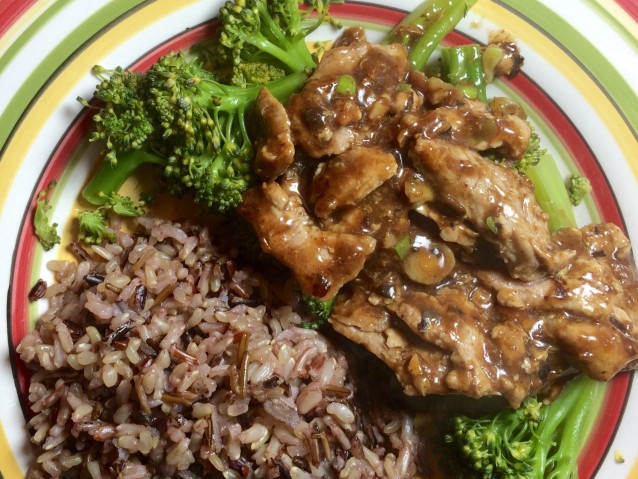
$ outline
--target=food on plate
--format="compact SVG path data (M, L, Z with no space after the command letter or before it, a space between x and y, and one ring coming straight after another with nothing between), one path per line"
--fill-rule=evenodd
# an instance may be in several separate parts
M50 218L51 205L50 204L49 195L56 185L55 179L42 191L38 195L33 221L34 228L34 232L44 249L48 250L52 249L55 245L60 243L61 239L57 232L57 224L52 222Z
M97 206L107 204L122 185L142 164L155 164L163 167L167 190L177 196L188 194L215 214L230 211L239 204L253 177L252 161L255 151L248 130L248 117L265 83L273 96L283 101L305 83L309 71L316 67L316 61L306 45L306 36L326 20L330 2L314 2L312 7L302 12L297 1L283 0L272 3L260 0L246 2L228 3L220 9L221 24L218 42L209 49L202 49L200 57L188 57L182 52L173 52L161 58L145 73L133 72L120 68L110 70L95 66L95 72L102 81L97 86L95 97L104 103L95 117L96 128L90 140L106 142L105 163L83 192L84 199ZM214 72L205 67L211 64L217 67ZM80 99L83 104L92 107L87 100ZM315 13L316 17L309 21L310 13Z
M453 431L445 437L445 442L454 443L473 471L483 478L493 478L526 477L540 479L546 477L567 478L578 477L577 457L587 437L585 433L589 408L595 397L604 393L600 383L580 377L569 384L558 398L548 405L530 395L517 411L505 410L493 416L478 418L457 415L454 419Z
M230 477L333 477L341 471L349 477L412 477L418 443L411 416L379 401L360 398L345 356L318 332L300 327L303 318L287 306L274 307L267 279L252 271L239 269L233 254L218 247L221 230L140 217L134 234L117 233L117 240L82 251L79 261L54 261L49 264L58 281L45 292L51 306L17 348L22 361L35 369L29 389L33 442L41 448L36 466L29 471L29 477L157 477L199 478L221 473Z
M638 348L636 302L638 291L630 244L618 226L608 224L563 229L551 234L546 213L538 206L531 181L511 165L526 156L532 132L521 108L495 98L488 103L466 97L459 89L413 70L404 47L372 45L358 35L352 43L341 42L327 53L302 90L287 102L296 161L275 181L267 179L247 191L238 211L252 224L265 250L291 269L303 293L323 299L337 298L330 321L335 330L367 348L394 370L408 395L459 393L474 397L502 395L514 406L550 383L580 371L598 380L607 380L637 360ZM346 75L356 87L350 92L339 92L338 83ZM406 237L410 247L402 259L394 248ZM486 150L502 159L498 163L481 155Z
M378 44L369 42L362 27L347 28L321 56L308 50L306 36L329 18L329 2L314 1L304 12L291 0L227 2L220 11L221 26L215 42L163 56L146 72L97 67L96 102L80 101L97 110L92 141L104 141L104 161L81 195L96 208L79 214L79 239L91 247L73 246L80 262L51 262L58 282L45 290L51 306L17 350L23 360L34 367L30 390L32 441L42 449L30 476L152 477L159 475L194 478L220 472L226 477L408 477L425 472L406 396L459 395L475 398L500 396L513 407L485 420L456 416L450 438L473 469L487 478L496 470L506 478L523 471L531 477L573 474L589 407L602 388L584 376L559 389L581 373L599 381L636 366L638 358L638 286L630 243L618 226L607 223L576 228L570 203L577 204L590 189L585 177L570 178L568 191L522 107L509 99L487 96L486 84L496 76L516 74L524 62L515 43L502 34L491 44L440 48L440 63L427 63L435 48L475 1L428 0ZM216 219L211 229L144 216L148 199L134 200L122 194L122 186L142 165L161 169L166 192L191 198ZM370 400L369 385L357 365L361 357L395 376L403 391L390 400ZM254 251L225 235L229 225L243 236L239 221L247 222L252 232L240 242L258 244L276 267L250 264ZM121 229L118 217L138 217L133 234Z

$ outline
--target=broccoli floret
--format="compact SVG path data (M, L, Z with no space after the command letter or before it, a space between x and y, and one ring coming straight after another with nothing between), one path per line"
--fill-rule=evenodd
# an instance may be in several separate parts
M82 211L78 213L79 236L78 236L79 240L89 244L99 244L106 240L111 242L116 240L116 234L108 228L106 213L100 208L93 211Z
M570 200L573 206L577 206L583 201L584 197L592 191L591 185L588 179L581 175L570 175L567 180L566 185L568 192Z
M51 223L50 213L51 209L49 196L57 183L54 179L48 184L47 188L43 190L38 194L33 222L35 233L43 247L47 251L53 248L54 245L60 243L61 239L57 232L57 223Z
M330 316L336 299L336 297L327 300L323 300L309 295L302 295L303 302L307 310L315 319L311 321L304 322L301 326L311 329L316 329L325 323Z
M316 67L316 60L306 47L306 36L315 29L328 17L329 0L313 0L308 9L300 10L298 1L284 0L237 0L225 4L220 10L221 25L218 46L205 45L188 57L182 53L171 53L161 58L146 72L132 72L119 67L111 70L96 65L94 70L100 81L96 88L95 97L101 103L95 106L80 98L82 105L100 110L94 117L96 128L90 140L104 142L106 147L105 164L83 192L84 199L98 206L106 204L106 198L117 192L125 180L141 165L150 163L162 166L167 191L178 196L189 194L213 213L224 213L236 207L242 200L244 192L254 180L252 172L253 150L246 126L246 116L264 84L282 102L304 85L310 71ZM212 73L207 67L219 68L220 72ZM222 79L234 84L223 84Z
M99 199L104 203L93 211L87 210L78 213L79 236L79 240L89 244L100 244L104 240L111 241L115 241L117 235L108 227L108 213L112 212L120 216L127 217L132 217L143 216L145 213L145 201L135 202L129 197L114 193L108 195L98 192Z
M234 68L231 80L233 84L242 87L246 87L254 85L264 85L273 81L277 80L286 76L285 70L276 66L269 64L257 62L246 62L238 65Z
M515 164L516 169L521 173L526 173L530 167L538 165L542 157L548 154L544 148L541 148L540 142L540 138L534 128L532 130L527 149L522 158L518 160Z
M312 0L306 10L299 10L299 0L236 0L227 2L220 10L221 25L220 42L227 50L235 66L255 62L280 65L287 73L307 71L316 67L316 60L307 48L306 37L320 25L328 16L330 1ZM315 11L317 15L312 21L308 21L309 15Z
M96 64L93 68L93 72L101 82L96 87L94 96L105 104L93 117L96 127L90 137L90 141L105 141L108 151L105 158L114 166L117 162L117 152L140 149L156 131L155 119L148 114L145 96L144 78L142 74L131 72L118 67L112 71ZM90 108L95 108L86 100L78 96L78 101L83 105Z
M464 463L482 479L535 479L554 478L568 479L576 477L578 456L595 415L590 414L590 407L604 395L604 385L585 377L581 377L571 382L556 400L547 406L534 397L527 398L518 410L505 410L492 417L476 418L457 416L453 419L454 432L445 438L447 442L454 444Z
M144 207L146 203L145 201L140 201L138 202L134 201L129 197L114 193L106 198L108 207L117 215L127 217L135 217L142 216L146 213Z
M243 193L252 182L253 145L248 135L245 122L246 113L253 105L262 86L244 88L222 84L196 60L189 60L182 53L171 53L158 61L148 72L141 74L119 69L111 70L111 77L103 77L95 96L106 102L96 117L96 131L92 137L92 141L105 140L108 159L83 191L84 199L95 205L104 205L138 167L152 162L163 167L167 190L177 196L188 193L215 213L226 212L241 203ZM267 86L276 98L285 99L305 83L306 75L298 72L272 82ZM130 112L126 98L131 101L134 114ZM105 70L100 68L99 73L104 76Z

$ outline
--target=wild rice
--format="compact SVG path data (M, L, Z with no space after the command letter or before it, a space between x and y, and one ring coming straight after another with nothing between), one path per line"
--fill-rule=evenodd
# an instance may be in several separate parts
M212 243L209 229L142 217L135 235L119 233L117 243L92 246L93 258L82 249L78 263L59 261L49 263L58 281L44 290L41 282L37 296L48 296L50 308L17 348L21 358L33 369L29 398L33 415L28 423L39 455L27 474L29 478L54 477L131 478L178 477L196 479L212 475L232 479L411 477L415 472L416 438L410 416L384 408L381 413L360 409L344 356L317 332L300 328L303 318L289 306L270 307L259 303L268 286L257 272L239 269L236 261Z

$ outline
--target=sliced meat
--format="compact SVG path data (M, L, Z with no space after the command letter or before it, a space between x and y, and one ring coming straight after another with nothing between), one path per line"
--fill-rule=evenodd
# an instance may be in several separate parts
M410 224L408 213L407 203L400 184L400 179L395 176L384 183L356 204L336 211L321 222L324 227L332 231L341 231L356 234L368 234L377 240L376 250L391 249L393 253L397 243L409 233Z
M477 397L501 394L515 407L529 394L538 392L557 380L582 371L597 379L608 379L622 369L638 367L638 276L627 238L613 225L567 228L550 236L546 214L538 207L530 181L511 168L486 160L479 152L494 151L506 160L518 160L528 147L530 132L523 109L513 101L496 97L486 104L470 100L450 84L411 69L404 47L367 44L362 30L347 30L321 62L304 89L289 101L290 134L296 148L294 162L278 180L249 190L240 211L252 224L264 249L290 268L304 293L326 299L340 292L330 321L336 331L365 347L391 368L408 395L461 394ZM504 38L497 47L508 50L494 69L497 74L515 73L522 58ZM269 133L273 145L264 143L271 162L292 156L276 153L283 142L273 124ZM264 98L263 122L282 119L281 107ZM275 178L286 165L264 172L264 178ZM314 208L314 218L305 208Z
M558 246L574 252L574 257L562 268L549 277L530 282L518 281L494 271L477 271L478 278L488 287L496 292L499 304L513 308L543 310L558 310L577 315L596 317L605 317L613 314L616 308L626 309L638 324L638 310L633 300L638 283L633 272L633 258L625 252L630 243L618 227L612 224L601 224L593 226L587 226L582 229L567 228L556 233L553 237ZM632 331L638 338L638 328Z
M351 27L346 29L342 32L334 43L333 48L347 46L357 43L366 42L367 40L365 29L362 27Z
M398 124L397 138L400 145L409 145L418 138L442 139L477 151L494 150L503 155L505 159L516 160L523 156L528 148L531 130L524 118L526 113L520 108L505 108L501 105L505 102L493 101L494 109L480 101L457 97L453 94L454 102L429 110L408 112L402 116Z
M572 228L562 230L555 235L557 243L576 252L576 256L563 268L549 278L530 283L516 281L494 272L477 272L478 276L486 286L496 292L497 303L505 307L528 311L537 311L544 324L537 326L542 329L543 341L567 352L579 368L595 379L607 380L638 358L638 287L628 239L617 226L609 224L587 226L579 230Z
M398 166L394 156L376 148L356 146L322 164L313 179L311 201L315 203L315 213L320 218L325 218L335 210L348 205L354 205L396 174Z
M290 122L284 107L266 88L262 88L256 100L255 109L261 127L258 131L256 141L255 164L255 171L264 181L272 181L282 174L294 161L295 150L291 135Z
M425 100L426 109L432 109L439 106L446 105L451 105L458 104L464 101L463 99L464 95L456 88L451 84L444 81L436 77L428 77L422 72L415 70L410 70L408 80L413 89L423 96Z
M515 323L501 324L494 322L497 318L484 312L468 299L466 292L455 288L444 288L435 295L417 292L409 294L392 305L391 309L421 338L449 353L450 369L445 377L445 382L451 392L458 392L474 397L502 395L512 404L519 404L530 393L538 366L531 367L534 357L539 358L531 349L536 349L530 342L529 333ZM516 381L509 380L501 373L505 370L510 378L517 377Z
M547 331L551 336L556 345L575 360L579 369L589 376L597 380L608 380L622 370L638 357L638 349L635 338L631 341L627 341L623 333L607 321L601 322L571 318L566 315L557 315L553 321L548 321Z
M380 127L387 115L401 108L412 108L419 98L405 91L400 91L400 87L407 75L409 65L405 48L399 45L380 46L361 41L354 41L353 43L341 44L326 52L317 68L301 92L291 97L287 107L291 122L294 141L310 156L316 158L343 153L354 145L378 143L384 132ZM347 75L354 90L338 89L339 80Z
M330 322L336 331L358 344L362 345L381 360L394 371L406 394L411 395L445 394L450 392L444 378L450 371L449 355L432 344L414 338L407 330L394 323L388 312L381 306L371 304L362 290L355 288L354 294L346 300L339 298L330 318Z
M290 269L304 293L322 299L332 298L344 284L356 277L362 268L368 255L374 250L376 240L366 235L358 235L328 231L323 231L315 225L303 206L301 197L292 191L284 189L278 184L273 182L254 187L247 191L239 211L252 225L260 241L263 251L273 256Z
M451 391L460 390L469 395L476 397L494 394L498 390L493 383L497 372L495 366L485 359L485 354L488 349L486 345L485 328L481 324L482 320L479 313L460 291L447 290L436 296L417 292L404 297L391 307L401 320L407 324L415 334L444 350L451 352L450 357L452 369L446 377L446 383Z
M545 381L573 371L558 355L552 354L551 346L533 337L530 332L538 321L536 315L525 312L502 317L488 297L479 298L481 290L466 273L459 273L454 279L427 291L417 291L411 287L401 286L394 277L393 294L382 296L368 289L371 285L362 279L369 274L383 276L381 272L373 273L368 264L363 273L340 294L330 320L336 331L363 346L388 365L396 374L406 393L411 395L446 394L461 394L474 397L501 395L514 406L519 405L527 395L538 390Z
M452 213L448 215L450 223L466 223L494 246L513 278L525 280L534 280L563 267L573 255L573 251L557 248L551 240L547 223L547 216L537 204L529 180L512 169L484 159L474 151L445 141L420 138L409 154L416 169L422 173L436 195L436 201L446 206Z

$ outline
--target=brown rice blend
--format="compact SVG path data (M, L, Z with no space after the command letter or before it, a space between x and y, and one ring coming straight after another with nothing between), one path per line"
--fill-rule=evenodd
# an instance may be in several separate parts
M414 475L417 440L410 415L384 405L362 408L345 356L316 331L300 328L303 318L295 311L292 287L274 294L268 280L255 271L238 268L235 254L214 246L213 229L141 217L135 234L118 233L116 243L93 247L89 255L76 245L79 262L51 261L48 266L55 274L56 282L45 290L50 306L17 349L22 360L32 369L28 400L33 414L28 424L37 453L27 477L110 478L146 478L175 477L192 479L205 477L287 479L384 477L405 479ZM364 404L376 404L368 397Z

